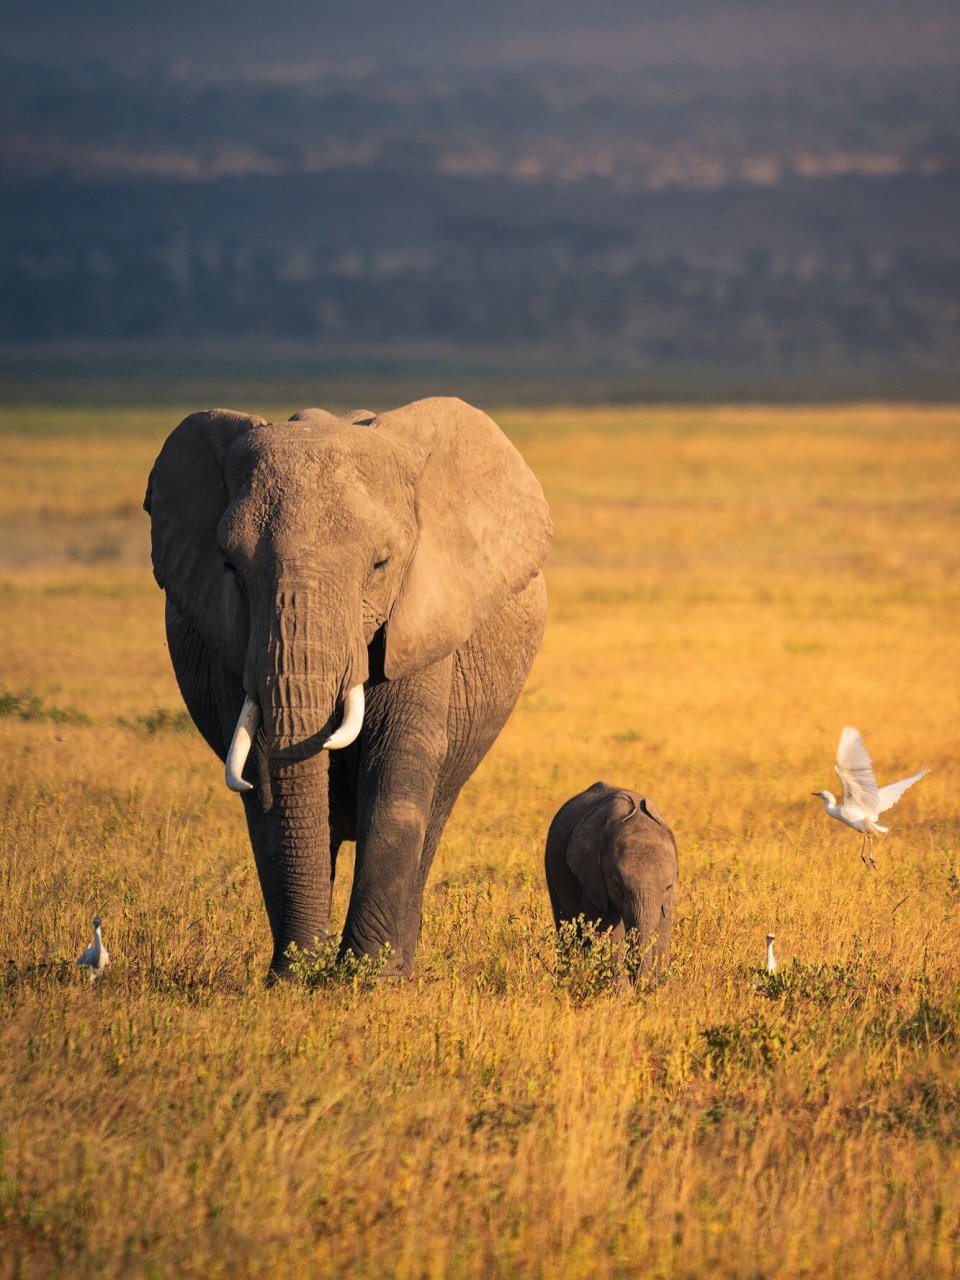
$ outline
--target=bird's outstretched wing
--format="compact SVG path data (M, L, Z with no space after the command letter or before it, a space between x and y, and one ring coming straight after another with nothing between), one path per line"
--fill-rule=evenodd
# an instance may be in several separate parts
M857 730L848 726L842 729L838 746L835 768L843 788L843 803L858 806L873 822L881 811L880 798L871 759Z
M878 790L878 808L880 813L884 812L892 807L909 787L921 779L929 771L924 769L907 778L888 784Z

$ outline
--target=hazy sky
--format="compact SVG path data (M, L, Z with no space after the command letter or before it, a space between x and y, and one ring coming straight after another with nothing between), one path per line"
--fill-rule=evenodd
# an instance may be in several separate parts
M179 61L185 69L200 69L206 63L285 67L391 61L412 64L450 61L515 67L539 61L628 67L680 59L732 66L754 63L772 66L808 60L857 65L956 63L960 49L960 6L953 0L688 0L475 0L307 0L81 0L6 0L0 13L0 47L9 55L65 64L92 58L138 68L153 61Z

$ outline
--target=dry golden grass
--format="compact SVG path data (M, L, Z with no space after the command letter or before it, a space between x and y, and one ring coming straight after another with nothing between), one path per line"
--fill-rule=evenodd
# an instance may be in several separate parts
M162 599L147 571L147 519L138 511L148 466L177 413L0 413L3 821L0 836L0 1276L287 1277L953 1276L960 1268L960 827L957 820L960 519L960 409L867 407L822 409L666 408L499 414L548 489L558 533L548 567L552 611L543 650L515 715L456 810L433 872L417 979L406 986L263 990L269 936L238 806L221 786L219 766L183 719L162 641ZM674 965L663 985L580 1000L557 980L541 860L546 824L562 800L601 776L648 791L676 828L682 857ZM897 808L874 875L862 869L856 835L827 820L809 792L832 783L832 752L844 722L860 727L885 782L927 764L933 772ZM73 965L97 908L114 964L94 989ZM767 928L775 930L782 975L755 983ZM342 917L350 866L336 894Z

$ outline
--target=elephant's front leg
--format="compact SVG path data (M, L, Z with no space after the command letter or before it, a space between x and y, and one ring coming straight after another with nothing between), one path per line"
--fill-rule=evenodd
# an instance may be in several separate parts
M410 914L419 910L418 873L438 778L447 753L447 719L453 662L452 656L415 675L395 682L376 685L369 690L359 765L356 863L351 897L343 934L342 951L377 957L386 943L393 951L384 974L410 976L414 957L407 941L419 931L411 927Z

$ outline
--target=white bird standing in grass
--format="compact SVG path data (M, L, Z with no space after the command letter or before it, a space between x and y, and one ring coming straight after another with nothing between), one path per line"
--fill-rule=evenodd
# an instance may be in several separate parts
M767 973L774 973L777 967L774 952L774 941L775 935L771 933L766 933L766 969Z
M928 771L924 769L905 779L878 788L870 757L857 729L847 726L842 729L838 746L835 768L842 786L843 798L839 804L831 792L824 790L812 794L822 799L827 815L864 834L860 855L866 866L875 867L872 849L872 839L874 835L886 833L890 829L877 823L878 816L892 807L907 789L923 777ZM869 847L868 857L864 857L864 851Z
M101 977L110 960L108 952L102 941L101 930L101 920L100 916L95 916L92 921L94 934L93 942L87 946L76 962L80 966L87 969L91 983Z

